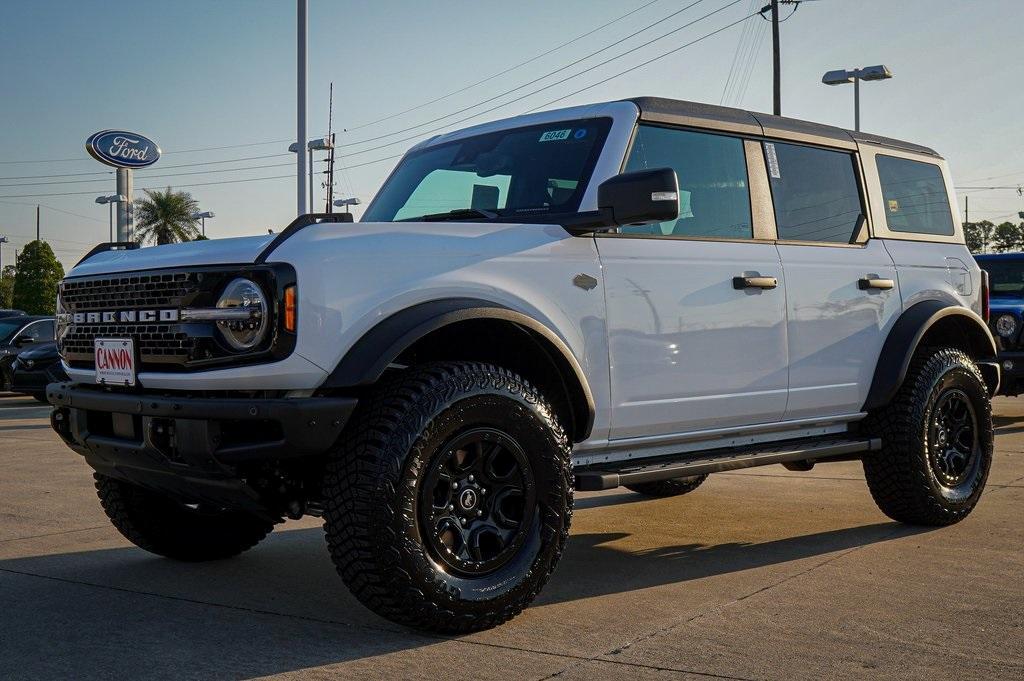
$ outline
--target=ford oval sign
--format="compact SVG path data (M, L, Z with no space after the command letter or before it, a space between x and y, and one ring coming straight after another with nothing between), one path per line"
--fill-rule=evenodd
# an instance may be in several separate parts
M86 141L86 149L91 156L102 163L110 166L124 168L140 168L150 166L158 160L161 154L161 150L157 144L145 136L121 130L105 130L92 134Z

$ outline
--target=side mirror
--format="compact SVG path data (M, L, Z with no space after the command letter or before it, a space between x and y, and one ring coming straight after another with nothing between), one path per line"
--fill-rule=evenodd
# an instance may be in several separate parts
M605 181L598 188L598 205L601 212L609 214L615 225L643 224L675 220L679 215L679 192L676 172L670 168L661 168L620 174Z

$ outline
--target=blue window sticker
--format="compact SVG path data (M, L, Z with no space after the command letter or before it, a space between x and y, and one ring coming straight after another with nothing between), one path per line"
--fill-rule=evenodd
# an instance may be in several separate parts
M554 130L544 132L540 137L539 142L558 141L568 139L572 131L571 127L570 129Z
M585 128L581 128L576 131L573 138L578 140L583 138L587 135L587 130Z

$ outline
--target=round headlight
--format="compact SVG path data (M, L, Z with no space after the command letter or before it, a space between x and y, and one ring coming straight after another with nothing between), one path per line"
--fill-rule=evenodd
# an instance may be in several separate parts
M249 314L240 314L238 319L216 322L227 342L237 350L249 350L258 345L266 335L268 327L268 306L261 288L253 281L243 278L239 278L232 281L225 289L215 307L222 309L238 309Z
M1003 314L996 319L995 326L997 334L1002 337L1007 338L1013 335L1016 330L1017 322L1014 316L1007 314Z

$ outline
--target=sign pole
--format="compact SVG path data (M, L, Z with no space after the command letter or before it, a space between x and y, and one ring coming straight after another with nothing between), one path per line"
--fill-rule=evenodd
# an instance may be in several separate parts
M118 168L116 172L116 193L126 197L126 201L117 203L117 242L129 242L132 227L132 207L133 183L132 170L128 168Z

